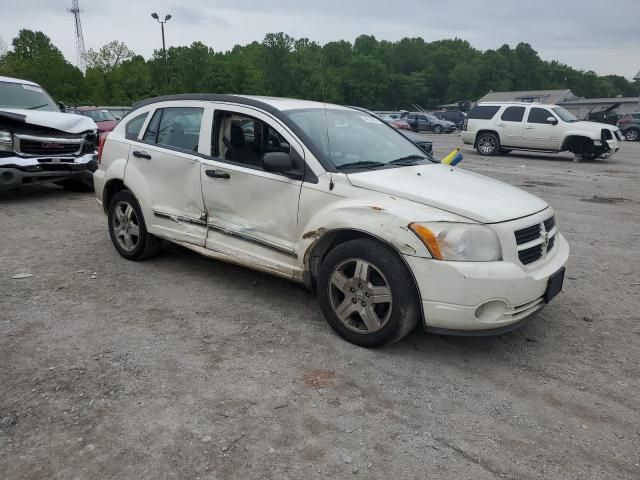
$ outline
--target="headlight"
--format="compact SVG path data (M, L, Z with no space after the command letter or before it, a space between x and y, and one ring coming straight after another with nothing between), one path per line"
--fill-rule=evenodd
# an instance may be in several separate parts
M0 151L13 151L13 142L12 135L10 131L0 130Z
M466 261L477 262L502 260L502 254L499 238L493 230L483 225L458 223L433 222L435 223L412 223L409 227L421 240L429 250L433 258L440 260L453 261Z

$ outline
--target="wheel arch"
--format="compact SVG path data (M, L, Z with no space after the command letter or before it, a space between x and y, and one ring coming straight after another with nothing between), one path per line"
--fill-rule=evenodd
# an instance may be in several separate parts
M346 228L338 228L324 232L320 238L309 247L305 253L304 264L303 282L306 288L311 292L315 292L316 288L316 281L319 267L323 260L330 251L339 245L352 240L361 239L370 239L378 242L390 248L402 262L409 273L412 280L412 285L417 295L417 298L421 300L421 296L417 280L413 272L400 251L390 242L376 235L361 229L344 227ZM419 310L420 318L424 326L424 314L421 301L419 301Z
M106 214L108 210L111 200L116 193L123 190L129 190L129 189L121 178L112 178L106 182L103 190L103 194L102 198L103 202L103 208Z
M473 146L475 148L477 148L478 139L484 134L488 133L493 134L497 137L500 144L502 146L502 142L499 133L495 130L486 128L480 130L476 132L476 134Z
M579 154L585 152L585 146L593 148L594 144L594 140L588 136L583 134L577 133L566 135L561 146L561 151L568 151Z

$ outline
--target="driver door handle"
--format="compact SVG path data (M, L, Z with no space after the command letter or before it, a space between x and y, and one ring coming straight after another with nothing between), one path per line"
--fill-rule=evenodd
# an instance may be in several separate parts
M214 178L229 179L230 177L229 173L221 171L211 170L206 170L205 172L208 177Z
M149 160L152 158L151 155L144 151L134 151L133 154L134 157L139 158L143 158Z
M533 126L525 126L525 129L535 129L535 127Z

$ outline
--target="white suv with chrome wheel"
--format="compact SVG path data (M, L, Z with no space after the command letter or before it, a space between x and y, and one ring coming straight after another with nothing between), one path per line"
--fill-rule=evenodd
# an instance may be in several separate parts
M463 125L461 137L465 144L473 145L482 156L490 156L517 150L556 153L566 151L573 153L575 161L609 157L619 150L622 136L618 127L594 122L580 121L572 114L560 106L525 102L505 103L480 103L470 111Z
M370 348L402 339L419 322L428 330L441 333L480 334L500 333L518 326L560 292L570 247L558 232L554 212L546 202L514 187L434 161L406 137L371 114L351 108L297 100L228 95L191 94L155 98L135 104L133 111L107 136L99 150L100 165L94 176L97 200L107 214L110 236L117 251L128 260L140 260L158 253L163 238L205 255L304 283L316 293L327 322L348 341Z

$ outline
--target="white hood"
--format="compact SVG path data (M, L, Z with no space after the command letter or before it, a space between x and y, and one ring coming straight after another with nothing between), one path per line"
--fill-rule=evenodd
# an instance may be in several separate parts
M440 164L431 164L348 174L348 179L354 186L384 193L440 209L483 223L497 223L527 216L541 211L549 206L546 202L520 189L490 178L454 167Z
M47 111L30 110L26 109L0 108L0 115L4 112L24 117L25 123L54 129L69 133L76 134L91 130L97 130L97 126L93 120L87 117L81 115Z

